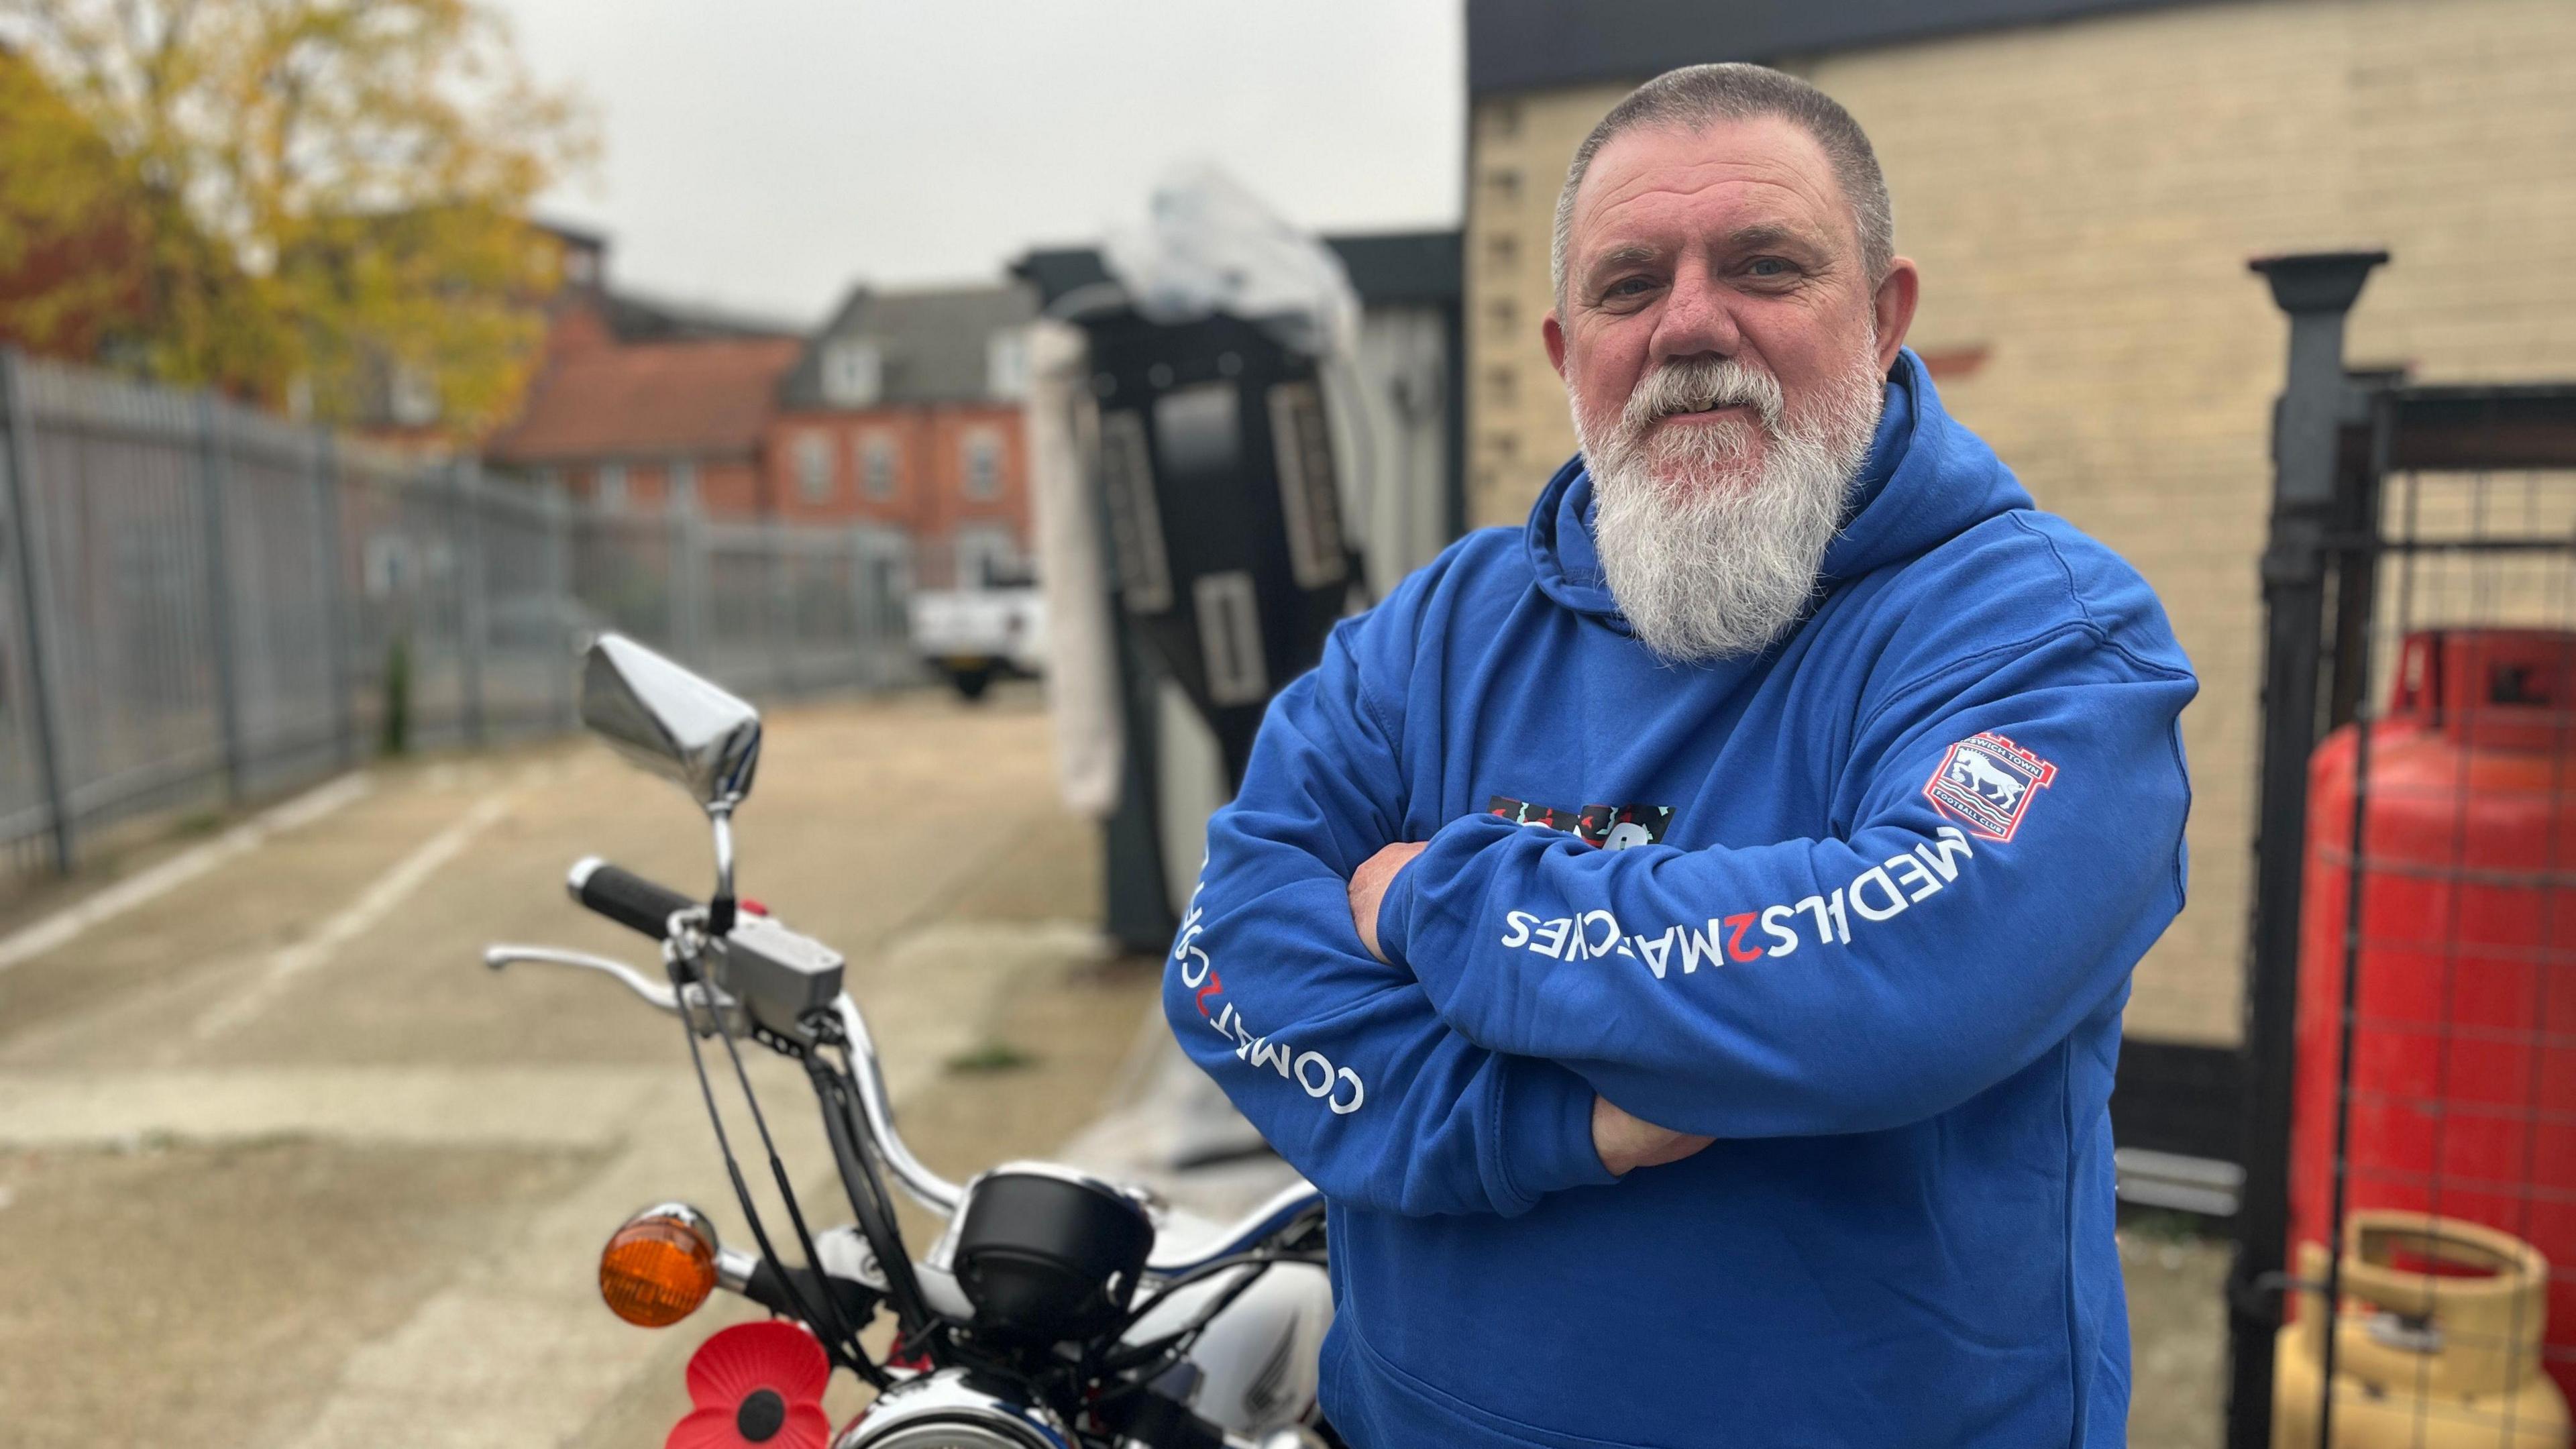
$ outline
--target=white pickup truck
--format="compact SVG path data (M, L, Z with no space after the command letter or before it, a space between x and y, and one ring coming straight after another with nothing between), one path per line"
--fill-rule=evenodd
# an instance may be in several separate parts
M915 655L944 675L967 700L979 699L996 676L1034 677L1043 671L1046 643L1046 613L1040 589L1032 586L927 591L914 594L909 601L909 633Z

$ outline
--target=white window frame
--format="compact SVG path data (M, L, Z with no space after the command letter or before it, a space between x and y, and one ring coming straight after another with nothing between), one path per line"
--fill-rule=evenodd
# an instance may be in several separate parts
M828 502L832 495L832 452L830 435L818 430L810 430L797 434L792 453L799 497L810 504Z
M997 430L990 428L979 428L966 433L963 448L961 492L971 501L988 502L1000 498L1003 455L1002 440Z
M694 458L681 457L669 460L665 472L669 506L674 509L695 509L699 502L699 488L700 474L697 462Z
M881 501L890 500L897 496L899 459L895 440L884 432L871 432L860 438L857 461L862 490L868 498Z
M987 348L987 390L992 397L1003 400L1018 400L1027 397L1030 378L1029 338L1026 329L1010 328L989 334Z
M870 407L879 402L883 393L883 361L881 349L873 341L841 337L828 342L823 349L820 384L825 402L838 407Z
M600 507L610 512L623 512L629 505L630 499L627 466L621 462L607 462L598 466L594 481L594 496Z

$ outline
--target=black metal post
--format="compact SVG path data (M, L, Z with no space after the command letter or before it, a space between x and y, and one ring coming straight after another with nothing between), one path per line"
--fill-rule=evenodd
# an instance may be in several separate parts
M316 429L308 456L315 507L316 559L324 615L322 619L327 686L331 692L336 761L345 769L355 764L358 757L357 724L353 695L351 626L340 509L340 476L335 438L328 430Z
M64 753L59 687L48 629L48 594L42 574L45 552L34 509L32 410L27 396L23 357L14 349L0 347L0 424L5 424L5 453L0 453L0 478L5 478L10 559L17 577L17 598L25 647L37 758L49 809L55 868L61 875L71 875L76 861L75 816Z
M485 591L487 584L483 522L483 483L477 461L463 457L449 466L457 522L455 537L459 545L455 583L458 593L458 620L464 739L469 745L480 746L487 742L485 656L488 645Z
M671 567L668 600L672 651L678 659L713 676L716 664L706 651L706 600L708 547L704 524L695 505L672 499L666 509L670 530Z
M1103 824L1105 929L1126 951L1157 955L1168 949L1179 926L1170 900L1161 824L1159 686L1156 666L1149 652L1132 636L1114 599L1111 611L1123 733L1119 799L1115 811Z
M210 391L196 397L199 479L205 551L205 581L212 660L217 690L217 718L228 800L239 802L246 794L248 766L240 700L238 639L234 628L228 521L229 463L221 404Z
M2269 281L2275 302L2290 318L2288 374L2274 420L2275 479L2269 545L2262 561L2266 633L2251 952L2248 960L2244 1044L2251 1097L2242 1162L2245 1173L2236 1257L2228 1288L2231 1363L2227 1433L2228 1449L2270 1449L2275 1336L2279 1326L2287 1222L2299 925L2309 758L2320 735L2319 700L2330 527L2335 523L2338 433L2354 401L2341 361L2346 315L2385 252L2346 252L2259 259L2251 265Z
M793 557L787 525L774 517L765 526L762 541L768 567L768 601L772 622L773 687L782 697L793 698L799 691L795 664L796 602L794 590Z
M545 482L535 491L544 523L545 577L544 589L551 625L549 636L553 667L552 728L569 731L578 724L577 667L579 652L586 644L572 620L572 606L575 601L571 552L572 515L568 499L559 483Z

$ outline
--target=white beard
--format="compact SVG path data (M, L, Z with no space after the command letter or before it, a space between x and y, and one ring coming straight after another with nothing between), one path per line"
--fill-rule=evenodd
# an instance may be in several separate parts
M1668 363L1642 378L1618 417L1596 428L1577 403L1573 419L1596 489L1595 541L1608 587L1639 640L1667 662L1696 662L1759 654L1795 626L1813 600L1822 559L1841 525L1852 482L1868 453L1885 402L1874 338L1838 381L1797 419L1787 420L1778 381L1766 371L1734 359L1694 358ZM1760 464L1754 465L1755 428L1745 421L1652 430L1655 422L1674 413L1727 405L1749 406L1759 415Z

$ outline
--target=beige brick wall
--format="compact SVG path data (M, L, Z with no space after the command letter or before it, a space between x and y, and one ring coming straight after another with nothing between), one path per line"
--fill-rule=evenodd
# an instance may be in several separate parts
M1993 443L2041 502L2121 551L2157 586L2204 684L2184 723L2195 776L2192 903L2138 972L2129 1028L2159 1038L2229 1043L2239 1035L2259 641L2257 562L2266 503L2268 407L2282 380L2285 328L2245 259L2258 253L2371 243L2395 253L2356 308L2348 353L2356 365L2404 364L2428 382L2576 377L2576 2L2553 0L2277 0L2200 6L1831 56L1797 68L1852 108L1877 145L1895 197L1899 250L1922 264L1925 297L1911 340L1923 352L1985 349L1984 365L1942 385L1948 407ZM1574 440L1540 342L1553 197L1573 148L1624 85L1478 100L1469 131L1468 271L1471 521L1513 523Z

